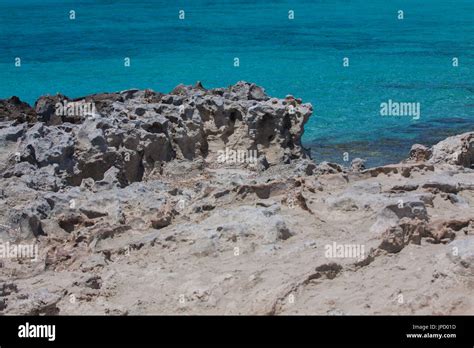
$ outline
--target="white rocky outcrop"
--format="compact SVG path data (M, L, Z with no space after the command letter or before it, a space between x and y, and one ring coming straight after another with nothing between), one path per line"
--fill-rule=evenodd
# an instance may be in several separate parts
M232 87L207 90L200 84L177 87L169 94L135 90L89 96L73 100L61 95L41 97L33 108L14 97L0 102L0 313L5 314L360 314L472 314L474 202L473 132L449 138L431 147L414 145L407 161L366 170L363 159L354 160L350 168L325 162L317 164L307 156L300 139L313 107L291 96L281 99L268 97L261 87L241 81ZM252 157L239 156L239 150ZM65 112L70 105L75 111Z

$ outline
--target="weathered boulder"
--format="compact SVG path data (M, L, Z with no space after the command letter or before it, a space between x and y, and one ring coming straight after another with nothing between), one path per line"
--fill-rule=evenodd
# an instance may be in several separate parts
M444 163L461 166L469 168L473 168L474 164L474 132L470 132L450 137L440 142L432 147L432 155L428 162L435 164L440 164Z
M38 120L48 125L57 125L63 122L62 118L58 111L57 105L68 101L67 97L59 94L55 96L43 96L38 99L35 104L35 111L37 115Z
M26 161L36 165L41 168L55 163L62 169L67 169L71 168L72 162L72 157L74 153L74 140L71 134L64 129L57 127L53 127L47 126L42 123L37 123L26 132L21 141L19 147L20 156L22 161Z
M0 144L1 144L6 141L15 142L25 133L27 126L26 128L27 123L22 123L15 126L16 121L6 121L0 123Z
M424 220L416 219L411 219L404 217L406 218L401 219L397 225L389 228L382 234L383 240L379 247L381 249L391 253L399 253L408 243L420 244L422 237L426 236L427 232L427 225Z
M204 158L210 166L230 165L247 167L251 166L254 170L264 171L272 165L306 157L306 152L300 144L304 125L311 113L311 106L293 98L279 99L269 99L261 87L241 81L227 89L206 90L199 82L196 86L177 86L169 96L149 91L132 90L109 94L99 94L73 100L61 95L40 97L34 106L39 122L27 130L21 125L0 130L11 141L19 140L19 162L28 162L39 168L55 165L54 175L77 187L84 179L91 178L96 182L103 183L105 173L114 167L119 171L114 174L122 186L141 180L157 169L161 170L163 163L176 159L189 160ZM228 149L239 154L244 153L243 162L239 156L218 161L219 155ZM33 110L25 110L26 106L14 99L2 102L6 105L22 109L34 114ZM84 113L84 106L91 105L94 112ZM307 166L306 173L312 173L312 166ZM21 117L15 114L15 120Z
M448 244L449 249L447 253L448 258L455 264L454 272L460 275L467 276L474 276L474 240L471 238L468 239L456 240Z
M18 97L14 96L8 99L0 100L0 121L6 121L10 120L15 121L16 124L24 123L26 122L31 124L37 121L37 117L33 109L32 109L28 103L22 102Z
M405 218L410 219L417 219L423 221L428 221L429 219L425 204L426 204L422 197L414 195L412 196L399 197L398 199L392 198L394 202L387 205L378 213L376 221L370 228L371 232L377 234L382 234L388 229L397 227L400 220Z
M432 153L431 149L423 145L419 144L414 144L411 148L409 155L409 160L412 161L418 162L422 162L426 161L431 157Z

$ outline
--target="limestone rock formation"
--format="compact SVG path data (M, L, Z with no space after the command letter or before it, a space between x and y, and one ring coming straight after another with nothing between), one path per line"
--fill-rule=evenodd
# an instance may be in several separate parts
M256 84L240 82L233 86L207 90L199 82L194 86L178 85L170 94L136 90L99 94L73 99L61 95L40 97L33 108L14 97L0 102L0 314L330 314L472 314L474 208L473 132L449 138L429 148L420 144L413 147L406 162L365 169L364 160L356 158L349 168L328 162L314 163L300 142L305 126L313 107L290 95L283 99L271 98ZM396 299L400 293L408 300L401 305Z

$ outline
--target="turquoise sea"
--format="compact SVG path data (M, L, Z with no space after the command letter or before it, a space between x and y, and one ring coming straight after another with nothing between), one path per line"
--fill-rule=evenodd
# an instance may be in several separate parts
M199 80L207 88L227 86L243 79L263 86L270 95L280 97L291 94L313 104L315 112L305 129L304 144L312 149L312 154L316 161L328 160L342 162L344 152L348 152L349 158L360 157L367 159L369 165L389 163L405 158L412 143L431 144L449 135L474 129L474 0L468 0L234 0L176 0L172 1L132 0L0 0L0 99L15 95L32 104L39 95L60 93L73 97L99 92L139 88L167 92L179 83L192 84ZM421 118L380 116L380 104L389 100L420 103ZM124 67L124 57L131 57L131 67ZM15 57L21 58L21 68L15 67ZM343 57L349 57L349 67L343 67ZM180 9L185 11L185 20L178 19ZM70 20L70 10L75 10L76 20ZM234 57L239 57L240 67L234 67ZM458 57L459 66L453 67L453 57ZM404 20L398 20L399 10L404 12ZM294 12L294 20L288 18L290 9Z

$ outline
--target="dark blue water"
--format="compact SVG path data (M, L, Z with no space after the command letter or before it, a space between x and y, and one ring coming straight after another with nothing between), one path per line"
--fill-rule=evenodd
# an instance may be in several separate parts
M351 159L358 156L368 159L370 165L393 162L405 157L413 142L431 144L449 135L474 129L474 0L335 0L263 1L259 0L221 1L199 0L180 1L82 0L0 0L0 98L16 95L32 104L38 96L59 92L74 97L99 92L148 87L166 93L179 83L192 84L199 80L207 87L222 87L244 79L264 86L270 95L282 97L290 93L314 104L315 112L305 130L304 144L312 149L314 159L341 162L346 151ZM380 104L389 100L420 103L421 114L418 120L408 117L380 117ZM69 10L76 10L76 20L69 20ZM124 57L131 57L131 67L124 67ZM459 67L452 67L452 57L459 57ZM21 57L22 67L15 68L15 57ZM404 20L397 20L398 10L404 10ZM178 12L185 9L185 20L179 20ZM288 10L294 10L295 20L288 19ZM349 67L343 67L343 57L349 57ZM234 57L240 58L240 67L234 67Z

